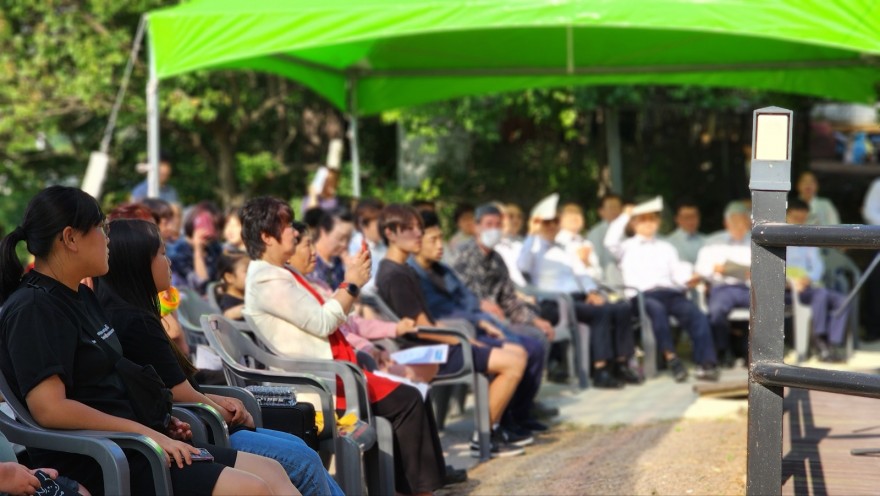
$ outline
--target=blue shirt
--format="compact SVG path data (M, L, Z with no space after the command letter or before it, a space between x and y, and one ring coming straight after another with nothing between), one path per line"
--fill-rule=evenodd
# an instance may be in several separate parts
M440 262L435 263L427 270L420 266L414 259L410 258L407 263L413 268L419 279L427 305L432 315L437 318L461 317L463 313L480 313L480 301L473 292L468 289L451 268Z
M324 261L321 256L317 256L315 270L307 276L307 280L320 281L327 285L330 289L336 289L344 281L345 275L345 268L341 257L333 257L330 262Z
M194 252L192 246L183 237L174 242L166 245L166 254L171 263L172 275L172 284L178 288L188 287L195 290L200 294L204 294L207 283L217 279L217 263L222 253L222 245L216 241L209 242L205 248L205 262L208 272L208 279L202 280L194 271Z
M180 203L178 194L175 188L169 185L160 185L159 194L159 198L173 204L178 204ZM140 201L148 197L148 187L146 179L133 188L131 195L133 201Z

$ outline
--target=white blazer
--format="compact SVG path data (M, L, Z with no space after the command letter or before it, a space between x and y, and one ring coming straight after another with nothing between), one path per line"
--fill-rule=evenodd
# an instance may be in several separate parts
M254 260L249 265L246 278L245 301L243 313L254 326L254 331L269 342L279 351L291 357L318 359L333 359L328 338L347 318L340 303L332 298L327 299L322 306L309 291L301 285L286 268L276 266L264 261Z

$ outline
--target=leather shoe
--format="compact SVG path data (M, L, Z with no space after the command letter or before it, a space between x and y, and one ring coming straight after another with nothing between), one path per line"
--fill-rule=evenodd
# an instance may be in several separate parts
M633 385L641 384L642 380L641 376L631 368L624 362L616 362L614 366L614 376L627 384L635 384Z
M680 359L678 357L674 357L667 362L668 367L672 374L675 381L680 383L685 381L688 377L688 373Z
M720 377L720 372L716 365L712 364L707 364L697 368L695 372L695 377L699 380L714 381L718 381Z
M466 469L457 469L447 464L445 472L444 485L457 484L468 480L468 475Z
M596 370L593 379L593 386L597 388L614 389L619 389L624 387L624 383L613 376L606 366Z

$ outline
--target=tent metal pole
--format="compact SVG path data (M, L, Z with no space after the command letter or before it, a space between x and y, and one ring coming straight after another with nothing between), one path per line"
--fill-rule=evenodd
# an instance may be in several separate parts
M357 91L357 79L354 77L350 77L347 88L349 93L348 98L350 128L349 135L351 151L352 169L352 193L355 198L361 198L361 185L360 162L358 142Z
M159 151L160 147L159 126L159 110L158 87L159 82L156 76L155 59L152 44L148 42L149 76L146 89L147 121L147 154L149 166L147 180L148 197L155 198L159 198Z

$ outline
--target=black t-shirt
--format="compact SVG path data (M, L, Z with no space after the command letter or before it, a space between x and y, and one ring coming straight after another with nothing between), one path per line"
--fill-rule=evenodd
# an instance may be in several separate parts
M379 265L375 283L379 295L401 319L405 317L415 319L420 313L424 313L429 319L433 321L421 288L418 276L408 264L400 264L384 258Z
M172 388L188 379L179 363L159 318L147 310L141 309L124 301L102 288L100 301L103 305L109 321L116 332L122 347L123 356L140 365L152 365L167 388Z
M218 301L218 305L223 312L233 307L244 304L244 300L228 294L223 292L219 297Z
M122 349L114 329L110 326L95 296L88 287L80 284L78 293L49 277L32 271L24 277L20 286L6 302L0 317L0 336L3 345L0 351L0 367L18 399L25 403L24 397L44 380L57 374L65 385L67 398L75 400L108 414L137 421L130 404L124 384L116 372L112 361L86 330L87 327L120 353Z

